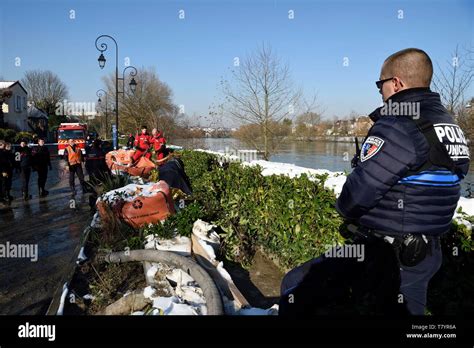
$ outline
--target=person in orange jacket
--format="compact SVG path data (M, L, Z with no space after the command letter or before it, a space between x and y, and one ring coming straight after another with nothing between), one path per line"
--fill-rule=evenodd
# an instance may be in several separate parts
M155 152L156 156L156 160L160 160L164 158L165 157L167 153L166 148L166 140L161 132L154 128L152 131L152 138L153 142L152 142Z
M76 144L74 139L68 139L68 145L64 152L63 158L66 162L69 170L69 183L71 190L71 195L73 198L76 194L75 183L75 175L77 175L81 185L83 194L88 192L83 173L82 164L84 161L82 150Z
M147 128L146 126L142 126L141 134L139 136L137 130L137 134L134 143L136 150L135 154L133 156L133 162L137 162L144 155L147 159L151 159L151 154L152 153L148 152L153 141L152 136L150 136L147 132Z

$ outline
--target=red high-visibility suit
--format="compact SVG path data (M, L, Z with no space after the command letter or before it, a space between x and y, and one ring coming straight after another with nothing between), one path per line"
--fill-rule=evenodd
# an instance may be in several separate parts
M153 142L153 138L147 133L142 134L138 135L135 137L134 146L136 147L136 151L133 157L133 161L136 162L146 151L145 157L148 159L152 158L151 157L151 153L147 152Z
M160 131L154 136L152 138L152 142L156 155L156 159L159 160L163 159L165 156L165 150L166 140Z

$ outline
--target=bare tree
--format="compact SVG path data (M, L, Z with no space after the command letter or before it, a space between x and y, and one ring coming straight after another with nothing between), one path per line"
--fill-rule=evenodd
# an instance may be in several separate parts
M54 115L57 108L57 103L69 97L68 96L68 89L67 87L56 74L48 70L45 71L41 70L31 70L26 72L24 78L20 81L28 93L28 100L34 103L35 106L45 111L49 115Z
M172 99L173 95L171 88L165 83L159 79L156 73L153 69L140 68L136 77L137 87L134 94L127 90L128 82L127 77L124 82L125 90L123 95L119 95L119 115L120 119L119 126L121 132L132 132L144 125L157 128L164 132L167 136L174 136L178 130L178 123L184 119L184 115L180 113L178 107L174 104ZM109 98L109 100L115 100L115 76L112 72L112 74L103 78ZM113 110L114 106L108 106L109 110ZM118 88L123 88L120 84Z
M459 125L463 131L467 139L469 139L469 144L471 151L474 150L474 96L469 102L460 106L457 111L457 121Z
M437 64L439 70L434 74L433 85L433 89L437 91L440 95L443 103L447 109L452 115L457 116L458 111L464 107L465 101L465 94L472 82L474 77L474 70L473 65L469 62L467 53L465 54L459 55L459 50L457 45L455 50L453 53L451 61L448 61L444 68Z
M275 135L272 131L272 127L277 123L293 114L296 110L300 95L299 91L294 90L291 80L288 64L283 64L279 58L273 53L270 47L263 45L258 50L244 59L239 66L232 70L232 81L222 81L226 110L230 116L242 124L255 124L259 126L258 138L252 141L257 150L262 151L264 159L268 160L271 153L275 150L278 143L275 139Z

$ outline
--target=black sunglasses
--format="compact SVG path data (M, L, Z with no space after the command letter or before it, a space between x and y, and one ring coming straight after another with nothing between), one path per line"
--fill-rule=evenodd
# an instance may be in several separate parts
M390 77L392 78L389 78L381 80L375 82L378 89L381 90L383 86L384 83L393 79L395 77Z

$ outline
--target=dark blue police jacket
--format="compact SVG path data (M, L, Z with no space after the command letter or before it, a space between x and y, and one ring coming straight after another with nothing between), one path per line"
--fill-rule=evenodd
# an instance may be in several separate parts
M411 88L395 94L387 100L383 107L376 109L370 116L374 123L363 144L357 166L348 177L336 204L337 211L344 217L372 230L388 235L422 234L436 236L449 231L453 215L460 197L460 180L467 174L469 166L469 152L466 139L462 131L441 103L439 94L432 92L427 88ZM445 145L449 155L458 169L457 175L446 168L434 165L419 170L427 161L430 148L429 142L414 122L413 117L420 117L433 123L439 141Z

